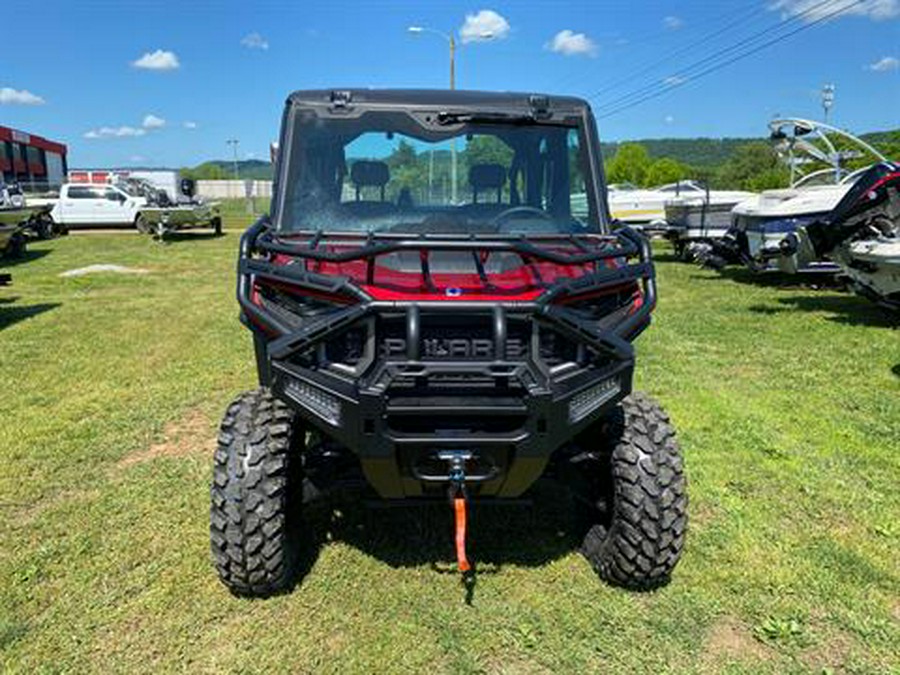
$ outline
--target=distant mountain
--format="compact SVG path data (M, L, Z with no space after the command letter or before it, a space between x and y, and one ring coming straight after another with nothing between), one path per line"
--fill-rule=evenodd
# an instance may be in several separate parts
M182 168L182 174L196 179L233 179L235 175L235 162L227 160L211 160L191 168ZM237 170L239 178L243 180L273 180L273 165L269 162L258 160L242 160L237 162Z
M703 169L712 169L720 166L730 158L737 148L748 143L769 141L766 137L751 138L678 138L646 139L626 142L643 144L651 158L667 157L692 167ZM861 139L873 145L889 156L900 141L900 130L871 132L860 135ZM604 159L610 159L622 143L601 143Z
M758 138L667 138L662 139L645 139L627 142L643 145L646 149L651 158L667 157L687 165L700 168L710 168L722 165L734 152L737 148L748 143L763 140ZM604 158L611 158L622 143L601 143Z
M673 138L645 139L627 142L643 144L651 158L668 157L688 166L698 169L714 169L723 165L741 145L768 140L763 137L752 138ZM234 179L234 162L227 160L211 160L192 168L181 169L184 175L199 179ZM863 140L874 145L887 155L897 159L900 154L900 129L867 133L860 136ZM273 179L273 165L269 162L258 160L244 160L238 162L238 171L240 179L269 180ZM623 142L601 142L604 159L610 159Z

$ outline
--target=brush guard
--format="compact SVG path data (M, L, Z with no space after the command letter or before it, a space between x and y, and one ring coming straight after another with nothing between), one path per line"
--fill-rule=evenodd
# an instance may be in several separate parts
M237 293L244 321L254 329L261 380L308 420L357 455L367 480L382 498L437 497L456 484L467 498L517 498L542 474L551 453L586 428L611 405L630 393L634 354L630 341L647 326L657 298L649 242L627 227L611 235L558 236L482 239L466 236L324 235L315 232L302 242L276 238L264 217L242 236ZM376 257L404 249L418 251L424 286L433 287L429 258L434 251L471 251L477 261L483 251L515 252L525 261L544 260L560 265L579 265L591 270L579 277L546 281L534 299L480 300L449 297L445 299L373 300L362 283L343 276L326 276L289 261L315 260L333 262L365 261L367 280L373 279ZM388 316L401 323L404 340L402 351L389 357L370 352L356 367L340 372L297 362L304 355L314 354L349 329L383 322ZM490 354L484 358L434 358L423 350L423 335L433 317L469 319L478 316L489 328ZM257 282L289 285L302 294L346 297L351 302L319 316L291 323L259 302L254 290ZM590 364L560 373L540 355L540 330L549 329L592 355ZM607 292L633 286L640 292L631 303L597 319L585 317L564 302L568 298ZM525 356L506 353L511 326L524 323L530 328L529 351ZM459 380L479 384L486 394L436 395L443 383ZM455 422L483 419L485 427L457 428ZM486 287L491 281L481 265L476 268ZM451 420L447 425L429 428L431 420ZM463 481L452 472L462 460ZM328 249L332 241L339 241L343 250ZM366 344L378 338L371 327Z

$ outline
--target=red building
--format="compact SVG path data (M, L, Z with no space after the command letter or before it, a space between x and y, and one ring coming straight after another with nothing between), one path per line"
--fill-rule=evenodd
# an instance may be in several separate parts
M66 145L48 140L42 137L0 125L0 172L5 182L17 182L26 187L32 186L39 187L60 185L64 182L67 171L67 149Z

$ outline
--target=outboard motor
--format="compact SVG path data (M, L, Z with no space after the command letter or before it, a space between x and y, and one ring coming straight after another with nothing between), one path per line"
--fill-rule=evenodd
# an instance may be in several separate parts
M841 244L862 235L868 234L889 236L894 232L900 217L900 164L885 162L876 165L862 175L832 211L823 219L809 224L805 229L811 245L817 256L825 255Z
M777 257L779 267L784 271L790 272L807 261L829 257L833 259L840 258L841 246L859 240L900 237L900 164L884 162L874 166L861 176L831 212L788 235L780 243L779 249L770 257Z
M180 188L181 194L190 199L193 199L196 189L196 183L194 179L188 178L182 178L180 182Z

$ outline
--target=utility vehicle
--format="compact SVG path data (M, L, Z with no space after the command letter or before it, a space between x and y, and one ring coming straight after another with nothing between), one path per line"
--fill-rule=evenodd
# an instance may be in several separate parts
M211 548L219 577L236 594L268 595L291 587L303 523L303 495L327 491L344 472L360 471L371 494L386 501L448 501L455 517L455 552L460 571L473 574L466 550L466 513L470 502L501 503L521 497L541 477L564 482L588 514L582 551L603 579L634 589L664 584L681 556L685 536L687 495L681 455L669 417L650 397L631 391L635 356L632 341L648 326L657 295L648 240L626 227L613 229L608 213L599 141L589 104L577 98L511 93L403 90L317 90L292 93L284 110L271 212L241 237L237 291L241 320L252 332L260 388L241 395L226 410L218 439L211 490Z

